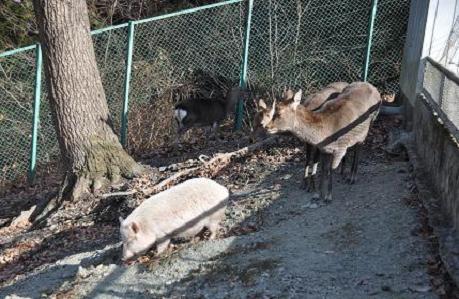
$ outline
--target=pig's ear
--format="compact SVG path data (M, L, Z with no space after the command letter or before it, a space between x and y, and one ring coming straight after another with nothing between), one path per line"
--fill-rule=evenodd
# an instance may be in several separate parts
M138 224L136 223L138 222L132 222L131 224L131 228L134 233L137 234L139 232L140 228Z
M119 220L120 224L122 224L124 220L120 215Z

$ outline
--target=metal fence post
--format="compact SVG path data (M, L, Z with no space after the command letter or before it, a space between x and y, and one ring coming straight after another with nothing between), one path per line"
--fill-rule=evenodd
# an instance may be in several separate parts
M120 134L121 144L125 147L127 143L127 124L128 120L129 98L130 84L132 65L133 52L134 40L134 31L135 23L132 21L130 21L128 27L128 40L126 60L126 67L124 87L124 95L123 108L121 116L121 130Z
M246 17L245 30L244 42L243 49L243 56L241 66L240 80L239 85L242 90L245 90L247 87L247 78L248 66L249 52L250 40L251 22L253 7L253 0L248 0L248 9ZM236 109L235 125L235 129L238 130L242 128L243 112L244 104L243 99L239 98Z
M368 30L368 36L366 48L366 52L364 68L363 73L363 81L367 82L368 78L369 68L371 57L372 40L373 40L374 27L377 11L378 0L372 0L371 14L370 15Z
M35 73L34 99L33 108L32 135L29 162L29 183L33 183L35 178L36 170L37 153L37 149L39 118L40 111L41 89L41 82L42 60L42 56L41 45L37 44L35 47L35 64L36 68Z

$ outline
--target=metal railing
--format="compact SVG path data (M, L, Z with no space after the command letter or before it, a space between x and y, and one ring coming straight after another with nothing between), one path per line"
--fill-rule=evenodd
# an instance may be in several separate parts
M439 117L451 133L457 138L459 138L459 77L439 63L428 56L425 60L424 70L423 91L422 91L428 101L430 106Z
M343 80L348 81L367 80L390 92L396 92L398 80L388 82L398 77L408 17L410 0L334 0L230 0L213 4L109 27L92 31L96 57L114 124L123 145L128 146L130 112L143 109L145 104L174 86L180 85L190 70L203 70L238 82L243 89L249 84L267 90L279 89L285 85L301 86L305 89L314 89L333 81ZM40 45L35 45L0 53L0 183L14 179L29 170L29 178L33 180L38 166L55 160L59 153L49 105L42 87L42 65ZM240 101L236 111L235 128L242 127L243 105Z

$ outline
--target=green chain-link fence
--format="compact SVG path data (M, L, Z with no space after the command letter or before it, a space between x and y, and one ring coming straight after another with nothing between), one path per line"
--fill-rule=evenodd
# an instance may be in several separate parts
M32 122L35 69L35 51L33 46L31 48L14 55L8 56L0 60L0 181L10 180L15 179L17 175L23 175L27 173L29 159L30 143L32 132Z
M166 94L186 83L192 73L198 70L244 84L246 78L252 87L269 91L278 90L285 85L300 86L306 90L316 89L332 81L353 81L362 79L368 45L368 36L373 33L369 71L369 81L375 84L384 92L396 93L410 5L409 0L230 0L224 2L94 31L93 37L97 60L116 131L127 133L126 146L131 152L141 150L132 144L139 144L135 138L159 139L157 132L169 131L173 103L159 105ZM24 176L33 161L31 157L36 63L36 50L33 46L0 54L0 184ZM40 116L37 128L37 169L57 160L59 153L55 133L43 82L40 109ZM373 29L369 30L373 7L377 7Z

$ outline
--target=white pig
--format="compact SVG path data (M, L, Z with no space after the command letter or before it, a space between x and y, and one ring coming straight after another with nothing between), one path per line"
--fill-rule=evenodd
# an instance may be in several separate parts
M158 254L167 249L171 238L178 237L184 238L196 236L205 227L211 231L210 239L215 238L219 228L219 222L223 219L229 193L227 188L210 179L204 178L195 178L186 181L165 191L155 195L145 201L138 207L124 220L120 217L121 224L120 229L123 246L123 260L127 260L146 251L156 244Z

